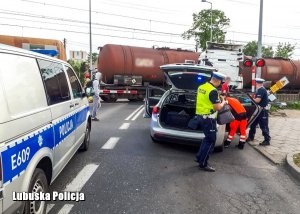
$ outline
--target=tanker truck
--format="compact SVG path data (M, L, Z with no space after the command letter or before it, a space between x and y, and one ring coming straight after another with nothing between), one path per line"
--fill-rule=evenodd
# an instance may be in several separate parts
M162 87L166 87L165 78L163 73L159 68L161 65L175 63L198 63L199 53L180 49L158 48L148 48L128 46L108 44L101 48L98 57L97 68L102 74L102 78L100 94L101 100L108 102L114 102L120 98L127 99L130 101L134 101L143 100L145 97L147 86L152 85Z

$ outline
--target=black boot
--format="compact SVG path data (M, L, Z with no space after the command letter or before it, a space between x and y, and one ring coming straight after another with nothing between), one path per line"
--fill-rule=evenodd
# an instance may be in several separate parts
M239 141L239 143L236 147L241 150L243 150L245 142Z
M226 140L224 143L224 147L227 148L228 148L231 142L231 141Z
M270 141L268 141L264 140L263 142L258 145L265 146L269 146L270 145Z

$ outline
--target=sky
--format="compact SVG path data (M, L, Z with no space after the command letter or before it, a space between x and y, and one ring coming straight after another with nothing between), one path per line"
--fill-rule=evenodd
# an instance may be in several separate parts
M165 47L195 50L195 40L183 40L180 35L192 25L192 14L205 9L210 9L210 4L197 0L187 0L183 1L167 0L91 0L92 10L92 46L93 52L98 52L97 48L106 44L115 44L145 47ZM7 35L55 39L60 40L67 39L67 56L70 50L81 50L89 52L89 0L80 1L68 0L2 0L0 11L0 34ZM296 0L263 0L264 4L263 27L263 44L276 48L279 42L288 42L296 46L293 59L300 59L300 1ZM258 39L259 9L260 0L209 0L212 4L213 9L222 10L230 20L230 25L227 29L226 42L232 42L242 44Z

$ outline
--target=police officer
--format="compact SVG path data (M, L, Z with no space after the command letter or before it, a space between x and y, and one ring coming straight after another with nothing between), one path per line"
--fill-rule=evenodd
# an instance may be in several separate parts
M268 94L267 90L263 87L263 83L265 80L260 78L256 78L255 80L257 89L254 100L259 106L263 108L261 112L255 120L250 127L249 136L248 134L247 142L255 140L254 139L254 138L256 131L256 127L258 123L264 137L264 141L258 145L265 146L271 145L270 144L270 142L271 138L269 134L268 119L268 106L269 102L268 98Z
M196 160L199 164L200 169L207 171L214 172L215 170L214 168L208 165L209 153L213 151L216 139L216 134L217 130L216 125L216 119L217 113L225 104L225 98L221 103L219 95L216 88L220 86L221 82L225 77L225 75L218 72L214 72L210 81L204 84L199 86L197 93L196 112L197 117L205 136L200 147L198 152L196 156Z

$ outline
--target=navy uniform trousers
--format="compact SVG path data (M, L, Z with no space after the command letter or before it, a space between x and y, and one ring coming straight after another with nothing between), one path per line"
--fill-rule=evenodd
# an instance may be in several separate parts
M252 124L251 123L249 134L249 138L253 140L256 132L256 127L259 123L260 128L262 131L262 135L264 136L264 140L269 142L271 139L270 135L269 135L268 118L268 111L264 109L261 112Z
M197 161L199 162L199 166L202 167L206 167L208 164L209 155L214 149L215 144L216 140L216 134L217 130L216 125L216 119L208 118L204 119L202 116L198 115L199 125L201 126L202 130L204 133L205 137L202 142L198 152L196 156Z

